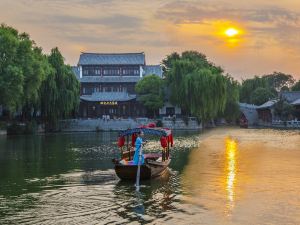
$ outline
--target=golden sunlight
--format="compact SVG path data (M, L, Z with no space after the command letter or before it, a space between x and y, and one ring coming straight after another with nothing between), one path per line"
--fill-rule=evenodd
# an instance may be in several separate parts
M239 30L235 28L229 28L225 30L225 35L229 37L233 37L239 34Z
M234 206L235 189L236 175L236 169L237 171L236 164L236 157L237 145L236 141L230 138L227 138L226 141L226 150L227 166L226 171L227 169L226 184L227 198L229 202L228 203L228 209L231 210Z

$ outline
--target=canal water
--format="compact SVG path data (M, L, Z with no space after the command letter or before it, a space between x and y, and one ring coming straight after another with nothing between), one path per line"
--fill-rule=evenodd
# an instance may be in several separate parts
M133 183L119 181L115 174L110 160L118 155L116 144L117 133L85 133L6 137L0 135L0 224L167 224L295 224L300 224L300 132L260 129L219 128L199 133L187 133L183 132L175 134L175 147L172 152L172 161L169 171L163 177L149 181L142 181L141 193L136 193ZM144 151L152 151L159 148L159 143L151 138Z

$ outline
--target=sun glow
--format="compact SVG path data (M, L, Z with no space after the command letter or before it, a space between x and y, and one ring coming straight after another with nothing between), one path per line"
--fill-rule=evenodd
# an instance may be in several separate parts
M233 37L239 34L239 30L235 28L229 28L225 30L225 35L229 37Z

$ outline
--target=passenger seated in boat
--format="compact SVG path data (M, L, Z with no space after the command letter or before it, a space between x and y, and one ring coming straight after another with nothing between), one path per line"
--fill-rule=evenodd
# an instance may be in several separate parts
M139 159L139 155L141 148L142 145L146 143L147 142L143 142L142 138L144 135L144 134L141 130L138 134L138 136L135 142L135 153L133 159L134 164L137 165L138 165ZM144 156L142 153L141 160L140 164L144 164Z

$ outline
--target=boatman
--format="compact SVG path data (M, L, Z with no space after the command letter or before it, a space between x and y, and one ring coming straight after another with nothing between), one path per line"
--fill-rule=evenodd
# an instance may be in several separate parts
M135 165L138 165L139 161L139 155L141 148L142 145L146 143L147 142L143 142L142 136L143 138L144 134L141 130L138 134L138 137L136 138L135 145L135 153L133 159ZM142 153L141 160L140 164L143 164L144 162L144 156Z

